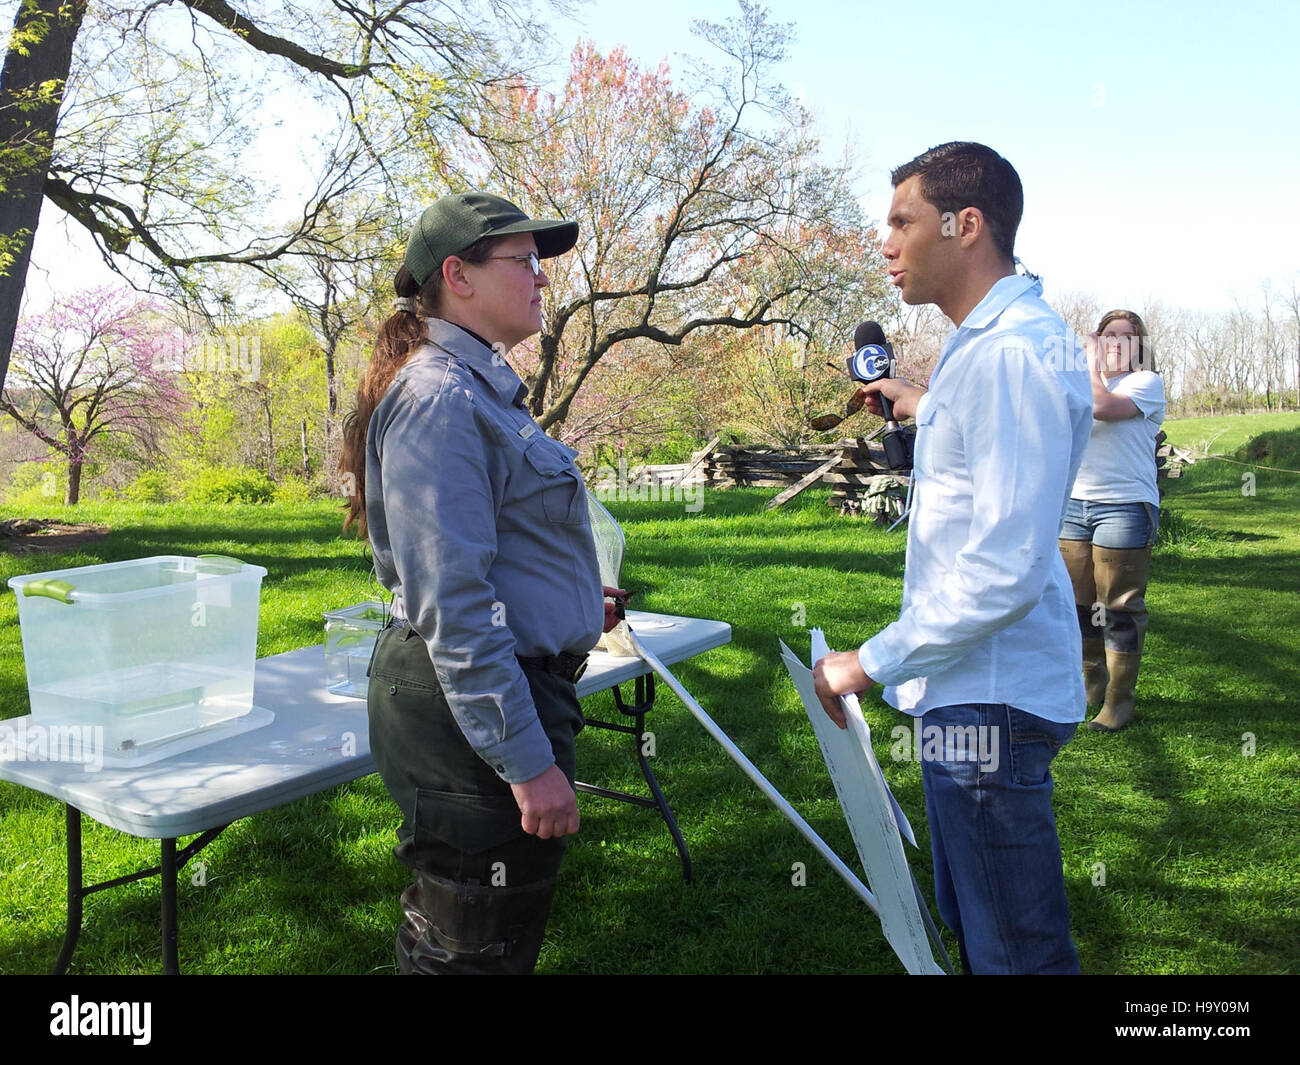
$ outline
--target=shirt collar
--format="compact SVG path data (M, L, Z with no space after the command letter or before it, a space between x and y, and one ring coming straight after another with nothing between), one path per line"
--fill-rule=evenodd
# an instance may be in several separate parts
M1041 281L1013 273L996 281L985 296L967 316L961 324L960 329L981 329L990 325L1016 300L1027 292L1041 296L1042 288Z
M487 346L477 337L461 327L440 318L430 318L426 320L426 335L432 343L465 363L497 393L504 404L519 405L528 393L527 388L505 359Z

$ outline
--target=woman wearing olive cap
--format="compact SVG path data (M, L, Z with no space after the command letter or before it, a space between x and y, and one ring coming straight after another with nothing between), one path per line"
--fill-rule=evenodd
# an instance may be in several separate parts
M422 214L395 280L398 311L383 323L346 430L341 468L357 482L346 519L369 537L379 580L393 593L393 622L381 633L371 666L368 702L371 749L386 786L404 814L396 854L416 875L401 899L405 918L397 937L397 965L402 972L530 972L536 961L567 836L580 827L574 792L574 737L583 724L573 682L604 625L605 613L583 482L568 448L544 434L522 404L528 391L504 358L508 350L542 328L541 293L549 281L538 261L571 250L578 236L575 222L532 220L507 200L476 192L443 197Z

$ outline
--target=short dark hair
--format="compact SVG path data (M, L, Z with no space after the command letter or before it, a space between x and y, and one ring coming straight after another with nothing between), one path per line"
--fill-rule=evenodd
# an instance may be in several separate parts
M1014 238L1023 213L1023 189L1017 173L1010 163L987 146L971 142L950 142L934 147L891 172L891 182L895 188L910 178L919 176L921 195L941 212L957 212L967 207L976 207L982 212L996 248L1008 259L1014 259Z

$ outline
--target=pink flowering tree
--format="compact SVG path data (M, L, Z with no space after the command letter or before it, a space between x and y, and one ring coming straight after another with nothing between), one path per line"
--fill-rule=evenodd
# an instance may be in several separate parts
M169 348L168 326L152 303L136 300L126 291L100 288L59 298L46 313L24 318L19 324L12 353L11 369L0 397L0 410L8 414L37 441L65 458L69 467L65 503L74 504L79 501L83 467L95 450L112 436L125 437L145 453L156 451L160 428L173 423L183 402Z
M773 68L785 54L790 28L771 25L757 4L741 3L742 19L725 25L700 24L698 32L725 57L722 67L674 81L667 65L642 70L619 48L604 56L589 42L575 47L563 92L551 96L521 84L500 87L496 110L481 121L500 125L497 135L470 147L453 178L476 187L505 189L529 215L577 221L580 240L571 253L546 261L545 326L534 341L512 352L512 363L530 388L529 409L543 429L572 443L600 433L608 440L645 429L630 418L645 414L642 395L658 375L673 380L691 366L709 338L777 326L796 339L849 335L864 309L880 305L887 285L877 237L853 195L848 167L822 164L810 114L773 82ZM580 398L588 384L619 401L608 416ZM648 365L644 355L654 347L675 352Z

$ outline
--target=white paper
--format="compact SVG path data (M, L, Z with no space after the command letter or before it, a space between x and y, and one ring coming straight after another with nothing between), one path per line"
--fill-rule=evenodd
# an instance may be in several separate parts
M781 641L782 656L811 721L871 888L879 907L880 920L885 937L909 973L943 975L931 952L900 835L900 824L915 847L913 832L889 789L872 750L870 731L855 696L841 697L849 728L842 731L830 720L815 693L812 671ZM812 659L815 663L828 652L822 630L812 629Z

